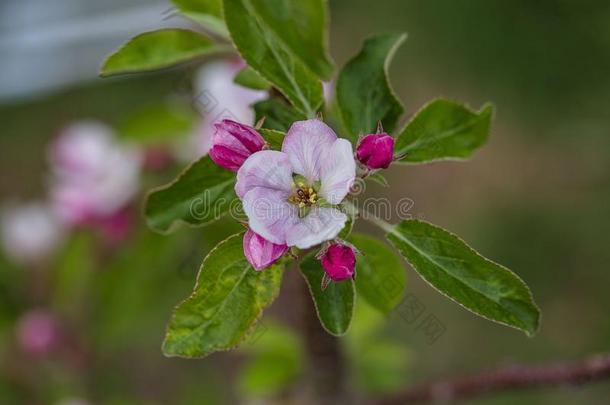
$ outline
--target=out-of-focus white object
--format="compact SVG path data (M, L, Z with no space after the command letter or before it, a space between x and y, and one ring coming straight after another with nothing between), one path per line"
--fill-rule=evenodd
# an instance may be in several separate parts
M254 123L255 114L251 104L266 98L268 92L249 89L234 83L234 77L245 65L240 59L224 60L205 64L196 74L194 86L194 102L203 117L195 135L188 146L189 154L184 158L191 159L206 155L210 149L214 132L214 123L227 119L250 125Z
M60 218L71 225L81 225L102 220L111 217L125 207L138 191L140 169L142 157L139 151L116 141L113 131L104 125L94 121L82 121L70 125L63 130L59 137L51 146L49 154L52 171L51 188L50 192L54 207Z
M99 67L104 57L132 37L142 32L170 26L175 27L191 26L186 19L176 17L170 2L161 0L2 0L0 4L0 59L2 66L0 77L0 102L35 96L41 92L56 90L68 85L86 80L95 80L98 76Z
M50 206L37 202L19 205L7 206L2 210L1 221L1 237L3 248L8 258L19 264L33 264L43 261L51 254L61 241L64 233L61 223Z

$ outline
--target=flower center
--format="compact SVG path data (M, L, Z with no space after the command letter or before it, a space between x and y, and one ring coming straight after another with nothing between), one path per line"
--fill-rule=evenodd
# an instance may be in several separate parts
M299 206L299 208L303 208L312 205L316 203L318 198L316 190L312 187L308 186L302 182L296 184L297 187L295 193L289 197L288 201Z

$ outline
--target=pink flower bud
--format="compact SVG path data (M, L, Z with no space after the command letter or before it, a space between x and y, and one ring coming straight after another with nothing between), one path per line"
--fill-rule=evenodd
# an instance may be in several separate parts
M365 136L359 141L356 152L357 159L364 165L370 169L388 168L392 161L394 152L394 138L386 133L379 133L377 134L370 134Z
M33 355L39 355L47 353L57 345L59 337L58 325L53 315L44 310L32 310L24 315L17 323L16 332L17 342L22 350L27 353Z
M262 270L270 266L274 263L288 250L288 246L275 244L265 239L251 230L249 228L243 239L243 245L244 253L249 263L258 271Z
M329 278L334 281L342 281L354 277L355 273L356 251L352 246L342 243L333 243L318 256L321 262L323 268Z
M217 164L222 167L236 172L250 155L263 149L265 142L261 135L253 128L227 119L215 124L216 131L213 136L212 145L209 154L212 160Z

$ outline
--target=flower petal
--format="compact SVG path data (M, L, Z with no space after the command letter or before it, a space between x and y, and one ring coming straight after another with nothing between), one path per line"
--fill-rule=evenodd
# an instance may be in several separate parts
M277 261L288 250L288 246L275 244L267 240L250 229L248 229L243 238L243 246L244 254L249 262L255 270L259 271L268 267Z
M286 194L285 200L293 188L292 169L288 156L285 153L277 151L265 150L250 155L239 169L237 173L237 179L235 187L236 194L242 199L251 190L258 187L273 190L280 190Z
M286 231L285 239L288 246L295 246L301 249L305 249L319 244L325 241L335 238L343 228L347 220L347 215L335 208L325 208L314 206L311 210L308 215L295 221L291 228Z
M319 194L331 204L339 204L345 197L349 191L354 181L356 173L356 166L351 143L345 139L337 139L329 150L326 151L326 157L323 161L320 174L321 187Z
M337 137L333 130L328 125L317 119L309 119L311 120L299 121L293 123L285 136L282 147L282 151L288 155L294 172L303 176L311 183L319 180L324 151L329 149Z
M285 244L286 240L286 231L292 228L299 219L297 206L287 201L288 195L282 190L274 190L262 187L255 187L246 193L242 200L244 210L249 220L249 226L253 231L269 241L278 244Z

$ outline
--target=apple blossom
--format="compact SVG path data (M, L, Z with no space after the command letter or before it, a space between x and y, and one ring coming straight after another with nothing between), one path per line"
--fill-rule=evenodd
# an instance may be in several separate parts
M332 244L317 255L327 276L333 281L341 281L355 277L356 250L350 245L343 243L337 242Z
M231 120L225 119L215 124L215 132L213 138L213 143L209 153L212 160L217 164L222 167L236 172L244 162L251 154L262 150L265 145L265 140L254 128Z
M138 191L141 157L138 151L122 145L115 140L112 131L100 123L92 122L78 122L67 127L51 147L50 160L53 174L50 193L55 208L62 220L71 225L84 225L102 221L107 218L111 218L125 207Z
M38 310L32 310L24 314L18 321L16 327L16 339L19 346L24 352L33 355L39 355L47 353L57 345L59 338L59 330L56 319L52 314L45 310L40 309Z
M262 270L270 266L278 260L282 255L288 251L288 246L275 244L267 240L250 229L244 234L243 243L244 253L249 263L253 266L255 270Z
M336 237L347 221L347 215L337 207L347 195L354 181L356 167L351 144L348 140L338 138L332 129L318 119L293 122L285 137L280 151L265 150L254 153L247 159L237 172L236 193L241 200L252 230L272 243L297 247L303 249L311 247Z
M370 169L387 169L393 160L394 150L394 138L386 133L378 133L376 134L369 134L360 139L356 149L356 155L359 161L365 166Z

